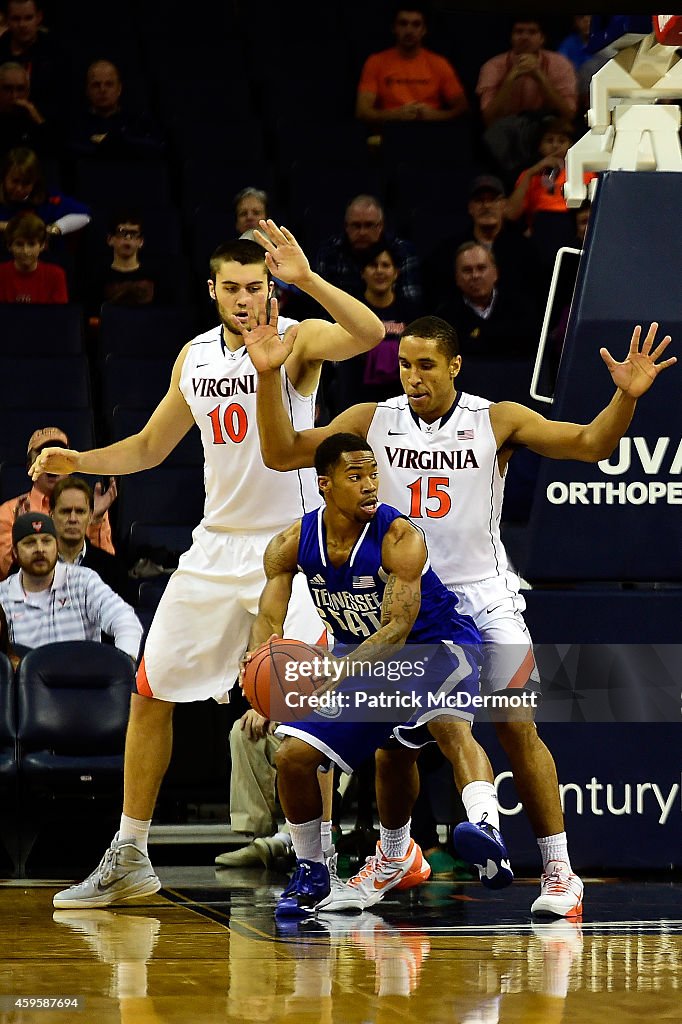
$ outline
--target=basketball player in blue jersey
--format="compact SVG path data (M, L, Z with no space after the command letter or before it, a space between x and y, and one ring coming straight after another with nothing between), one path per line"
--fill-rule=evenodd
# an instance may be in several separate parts
M539 685L530 636L522 616L525 605L516 575L509 567L498 530L506 468L515 448L524 447L551 458L596 462L609 457L631 422L638 399L648 391L659 373L676 362L676 357L662 359L671 337L656 341L657 323L652 323L642 343L640 326L634 328L626 360L618 363L604 347L599 351L617 389L611 401L588 425L551 421L518 403L494 402L455 391L456 378L462 364L455 329L437 317L426 316L408 324L401 337L399 355L401 381L405 394L384 403L356 405L344 411L326 427L297 432L284 415L275 369L287 355L287 346L261 316L261 324L244 338L259 372L258 423L264 462L273 469L288 470L312 465L316 448L323 439L339 431L350 431L368 440L376 454L381 478L379 497L414 519L424 529L435 571L459 599L460 610L473 616L486 644L481 686L489 690ZM543 860L541 891L530 910L560 916L578 916L582 908L583 884L571 869L555 766L551 753L539 737L530 708L508 713L496 726L498 737L511 763L516 786L535 833ZM395 799L405 792L404 821L409 815L404 775L410 770L410 750L386 750L377 756L378 794L393 789ZM467 845L470 829L464 823L455 834Z
M393 735L413 751L435 740L449 757L456 745L455 780L464 794L473 787L482 787L493 804L492 766L471 733L471 697L478 694L480 634L471 619L457 610L457 600L430 568L424 534L399 511L378 501L377 461L364 438L342 433L329 436L316 450L315 467L324 503L272 539L263 560L267 579L248 646L252 649L282 632L296 574L303 572L322 621L332 629L342 661L333 661L327 690L333 689L344 705L281 724L276 733L284 738L276 756L279 794L298 860L292 879L277 905L277 914L300 915L319 909L362 909L379 901L391 888L409 888L427 879L431 870L409 834L409 823L392 821L390 807L382 816L376 854L350 886L336 881L333 863L331 879L320 841L322 802L316 771L332 762L349 773ZM496 866L494 887L499 888L513 881L507 853L499 832L490 824L477 828L479 858ZM382 690L395 701L392 685L382 687L377 662L398 664L402 665L396 691L415 712L394 703L385 717L364 709L364 696ZM429 705L428 693L440 695L441 703ZM377 672L367 677L368 664Z
M366 306L313 273L293 235L268 220L262 245L242 239L220 246L212 256L208 288L220 318L220 325L188 342L175 360L168 392L140 433L102 449L86 452L44 448L32 472L129 474L161 464L196 422L204 448L206 497L204 516L163 595L149 633L132 700L126 743L124 801L120 830L99 866L84 882L56 894L54 904L57 908L102 907L154 893L161 886L147 855L147 840L155 801L171 755L173 704L211 698L224 703L237 676L264 581L262 559L267 543L283 526L320 502L312 470L282 475L265 468L260 453L256 423L256 372L244 347L241 331L258 323L257 302L264 306L272 291L271 275L296 285L324 307L334 322L311 319L298 324L278 319L276 301L272 301L271 320L275 330L288 335L291 355L278 373L282 395L297 428L313 426L315 398L323 358L345 359L372 348L383 338L384 326ZM320 622L302 578L297 584L287 629L290 635L313 642L320 638Z

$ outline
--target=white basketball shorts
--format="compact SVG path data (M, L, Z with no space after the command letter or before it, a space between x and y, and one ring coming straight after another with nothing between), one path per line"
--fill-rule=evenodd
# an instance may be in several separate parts
M448 589L455 593L459 600L458 611L472 616L484 640L484 660L481 676L481 692L492 693L505 689L527 687L539 690L540 680L533 652L531 636L523 618L526 602L519 590L519 577L510 570L500 575L476 582L460 585L450 585Z
M193 545L181 557L162 597L150 628L137 677L137 693L171 702L190 702L212 698L221 704L229 701L228 693L238 676L240 660L247 646L250 629L257 611L259 598L265 583L263 564L264 551L273 534L269 531L251 534L210 532L200 525L193 531ZM315 644L325 635L324 625L317 612L302 574L296 574L283 635Z

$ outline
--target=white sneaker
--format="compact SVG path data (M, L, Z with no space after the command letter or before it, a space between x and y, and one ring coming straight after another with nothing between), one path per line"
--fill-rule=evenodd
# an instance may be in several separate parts
M389 858L384 855L380 842L377 843L375 856L369 858L360 872L348 880L348 885L356 889L363 897L363 906L367 908L379 902L387 892L394 888L400 890L407 889L421 884L427 880L431 874L431 867L423 856L420 847L411 839L407 854L402 858Z
M530 913L549 914L559 917L574 918L582 916L583 883L577 875L569 871L564 861L551 861L548 866L550 872L542 874L540 882L540 896L533 902Z
M291 858L292 866L295 859L292 843L275 837L271 836L255 839L252 845L261 864L267 868L272 867L274 863L277 859L286 859Z
M239 868L252 867L260 867L263 862L255 840L236 850L231 850L219 855L215 859L215 864L219 867Z
M161 882L155 874L148 856L141 851L134 842L129 840L120 841L116 836L97 868L82 882L56 894L53 899L53 906L58 909L97 908L126 902L156 893L161 887Z
M322 911L326 913L346 911L362 911L364 907L363 895L355 888L344 882L339 878L337 868L337 855L333 847L331 851L325 852L325 860L330 876L330 893L316 905L315 912Z

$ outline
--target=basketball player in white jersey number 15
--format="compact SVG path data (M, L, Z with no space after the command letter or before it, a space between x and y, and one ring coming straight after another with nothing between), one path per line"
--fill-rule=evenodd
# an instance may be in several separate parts
M295 285L322 305L334 320L281 321L273 299L270 322L287 340L290 357L276 370L281 398L297 429L311 428L322 360L350 358L377 345L385 333L381 321L362 303L315 275L292 234L264 220L258 242L240 239L220 246L211 258L208 288L222 323L187 343L175 361L168 392L140 433L102 449L84 452L50 448L43 449L31 472L128 474L159 465L196 422L201 432L205 461L205 514L163 595L149 633L132 700L126 743L124 801L120 831L97 869L83 882L54 896L57 908L102 907L151 894L161 887L147 855L148 832L158 791L171 755L173 704L211 698L224 702L237 675L264 584L263 555L269 539L293 520L321 504L312 469L284 475L264 468L256 425L257 374L244 345L241 331L255 326L272 290L271 275ZM303 579L287 623L288 635L314 642L320 637L320 621Z
M290 470L312 465L316 447L329 435L339 432L355 433L367 439L379 464L379 498L415 519L426 535L434 571L459 598L458 610L473 617L488 649L482 673L482 687L489 690L539 685L530 637L521 614L525 607L517 576L509 569L499 530L505 470L514 449L522 446L547 457L595 462L608 458L631 422L637 399L649 390L659 372L676 362L675 357L661 360L671 338L655 341L658 324L652 323L640 348L641 327L635 327L626 359L619 364L606 349L599 350L617 388L611 402L587 426L548 420L524 406L508 402L495 403L454 390L461 363L456 332L446 321L428 315L408 324L401 337L399 352L401 382L405 394L381 404L368 403L348 408L325 427L301 431L294 428L284 412L275 368L287 357L288 343L263 324L244 338L259 373L258 422L264 462L273 469ZM553 757L537 733L531 707L495 723L498 736L511 764L516 785L538 841L543 862L540 896L533 903L532 912L578 917L582 908L583 884L571 869ZM392 779L399 779L412 752L404 749L377 751L377 795L391 791Z

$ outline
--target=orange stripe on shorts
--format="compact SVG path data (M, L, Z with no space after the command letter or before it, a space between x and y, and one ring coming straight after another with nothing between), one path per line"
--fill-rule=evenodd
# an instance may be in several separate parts
M523 661L508 684L506 688L521 688L525 686L528 681L535 666L535 662L532 648L529 648Z
M154 695L149 683L146 672L145 661L143 656L140 662L136 676L136 689L138 694L152 698Z

